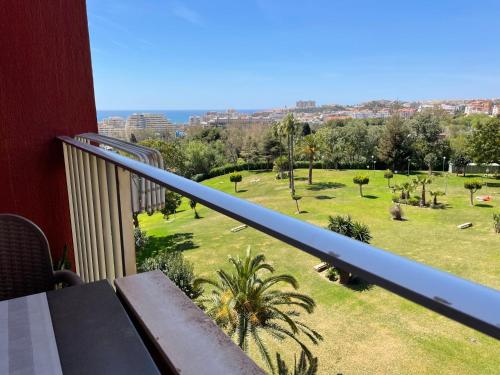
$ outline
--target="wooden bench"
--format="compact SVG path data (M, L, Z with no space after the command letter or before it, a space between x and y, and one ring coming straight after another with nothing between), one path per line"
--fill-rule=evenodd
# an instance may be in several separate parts
M136 325L158 366L163 373L170 374L238 375L243 374L265 374L218 326L160 271L152 271L115 280L116 290L129 315Z

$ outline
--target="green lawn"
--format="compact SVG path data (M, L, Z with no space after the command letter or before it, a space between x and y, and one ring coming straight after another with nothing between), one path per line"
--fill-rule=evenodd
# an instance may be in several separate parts
M312 350L319 358L320 374L422 374L500 374L500 343L495 340L434 313L390 293L376 286L364 291L356 291L328 281L324 276L315 272L312 267L320 261L313 257L250 228L234 233L229 231L239 223L204 207L197 206L202 219L196 220L186 201L179 212L167 223L160 214L140 216L141 227L153 238L151 244L139 257L139 262L156 249L165 247L184 250L186 257L194 263L196 274L210 276L218 267L227 267L227 256L241 254L250 245L255 253L262 251L281 273L291 273L299 280L301 292L311 295L318 304L316 311L304 319L324 336L324 341ZM439 199L447 205L446 209L403 207L408 221L400 222L391 220L388 210L391 205L391 193L381 171L368 171L370 183L364 187L365 198L359 197L358 187L352 183L352 177L360 171L314 170L314 185L307 186L306 170L297 170L297 194L302 195L301 210L306 211L298 216L285 181L274 180L274 173L243 173L243 182L238 185L240 191L237 196L324 227L330 214L347 214L369 226L373 236L373 245L495 288L500 289L500 235L493 233L492 213L500 211L500 187L485 187L478 193L492 195L495 199L487 204L469 206L468 192L463 187L464 178L453 176L448 179L448 194ZM226 175L203 182L209 186L234 195L233 186ZM271 348L291 355L299 350L291 344L277 344L270 342ZM428 189L444 189L444 177L436 177ZM464 230L457 229L456 225L470 221L475 226ZM405 176L396 175L392 183L405 180ZM253 358L260 363L258 355L251 353Z

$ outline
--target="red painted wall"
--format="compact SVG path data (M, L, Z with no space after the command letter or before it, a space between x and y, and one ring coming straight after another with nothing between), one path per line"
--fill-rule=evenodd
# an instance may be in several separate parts
M48 238L54 259L60 257L64 243L72 249L72 240L62 147L55 137L59 135L73 135L84 132L97 132L96 116L85 0L2 0L0 6L0 212L17 213L30 219L40 226Z

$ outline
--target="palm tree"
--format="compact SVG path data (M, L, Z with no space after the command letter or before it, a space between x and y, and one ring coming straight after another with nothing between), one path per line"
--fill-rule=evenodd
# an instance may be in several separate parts
M309 163L308 185L312 185L312 175L313 165L314 159L319 150L319 143L316 136L313 134L309 134L304 137L302 143L302 153L307 156Z
M286 116L285 116L279 125L279 134L287 136L288 163L289 161L289 186L293 194L295 193L294 178L294 170L293 166L294 154L294 140L295 134L297 130L297 124L292 113L290 113Z
M318 359L319 358L315 357L309 360L304 351L302 351L299 358L298 363L294 357L294 367L291 369L289 369L285 361L281 357L279 353L276 353L277 371L277 375L313 375L317 374L318 368Z
M420 203L421 207L426 206L426 185L431 184L433 179L429 176L423 175L418 175L414 180L414 184L417 185L421 185L422 187Z
M199 219L200 217L196 209L197 203L197 202L191 199L189 202L190 208L194 210L194 215L195 219Z
M317 344L322 339L321 335L303 323L299 319L302 311L312 313L315 307L315 302L311 297L292 291L283 291L275 287L279 284L298 289L298 282L293 276L285 274L279 275L273 275L274 267L265 261L265 257L262 253L253 257L248 247L245 258L228 257L233 267L233 272L227 272L221 269L217 271L217 280L200 278L193 283L197 287L205 283L213 287L211 294L201 301L207 308L206 312L228 335L234 339L242 350L248 351L251 343L255 344L263 359L270 370L274 373L274 365L263 337L264 332L270 337L279 341L290 339L296 342L306 354L309 360L313 360L312 354L303 342L303 338L308 338L313 344Z
M369 243L372 238L370 231L367 225L353 220L349 215L346 216L338 215L336 216L328 216L329 223L327 227L330 230L365 243ZM339 273L339 282L342 284L348 284L350 278L350 274L348 270L338 269Z

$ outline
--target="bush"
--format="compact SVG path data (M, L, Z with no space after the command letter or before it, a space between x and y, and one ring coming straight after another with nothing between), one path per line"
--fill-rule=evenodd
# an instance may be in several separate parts
M194 299L201 295L203 291L200 287L194 287L194 280L195 278L192 263L185 260L182 253L177 251L171 252L165 252L165 251L155 256L146 259L138 269L142 272L160 270L186 294L189 298Z
M395 203L402 203L401 200L401 194L395 193L393 194L392 195L391 200Z
M500 213L495 213L494 215L493 213L494 227L496 233L500 233Z
M401 221L403 218L403 211L399 203L395 205L393 205L390 209L390 213L393 219Z
M414 197L410 197L407 201L407 204L413 206L420 206L420 197L416 196L412 196Z
M330 230L338 233L365 243L369 243L372 237L369 230L368 226L359 222L355 221L348 215L346 216L338 215L333 217L329 215L329 223L327 227Z
M142 250L147 244L149 242L149 238L147 236L146 232L141 230L140 228L134 228L134 240L136 252L138 252Z
M334 281L338 280L339 276L339 274L338 270L334 267L333 266L327 269L326 276L330 281Z

